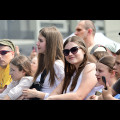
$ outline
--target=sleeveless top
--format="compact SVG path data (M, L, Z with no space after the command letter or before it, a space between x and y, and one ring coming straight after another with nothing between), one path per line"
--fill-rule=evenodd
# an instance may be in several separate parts
M75 89L72 91L70 91L71 86L73 79L76 74L76 73L75 71L72 77L71 76L71 81L66 91L66 92L66 93L75 92L77 91L81 83L83 72L84 71L82 71L78 79ZM93 87L93 88L90 92L85 98L84 100L86 100L89 96L94 95L95 95L95 92L100 90L100 88L101 90L103 86L99 86L101 87ZM65 91L63 92L64 94L65 92ZM83 70L84 70L84 69L83 68Z

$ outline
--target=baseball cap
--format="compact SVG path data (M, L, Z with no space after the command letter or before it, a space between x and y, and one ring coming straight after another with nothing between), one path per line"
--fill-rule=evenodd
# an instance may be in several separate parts
M98 44L96 44L92 49L90 52L90 54L93 54L94 52L101 51L107 51L106 47L102 45Z
M108 44L104 46L109 49L111 52L116 53L116 48L115 44Z
M9 46L12 50L13 51L15 52L15 47L12 41L8 39L2 39L4 40L0 40L0 45L2 45Z

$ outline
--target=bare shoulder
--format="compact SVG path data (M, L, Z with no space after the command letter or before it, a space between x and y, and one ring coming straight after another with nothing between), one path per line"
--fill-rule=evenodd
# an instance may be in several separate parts
M84 71L84 72L93 71L97 70L96 69L96 64L94 63L89 63L85 66Z

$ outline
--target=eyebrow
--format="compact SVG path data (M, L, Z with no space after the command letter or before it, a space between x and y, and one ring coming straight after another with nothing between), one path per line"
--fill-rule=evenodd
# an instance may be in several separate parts
M120 61L116 61L114 62L120 64Z

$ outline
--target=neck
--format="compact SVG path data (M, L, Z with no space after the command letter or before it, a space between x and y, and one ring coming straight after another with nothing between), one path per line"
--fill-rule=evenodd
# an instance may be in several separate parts
M110 85L110 87L114 84L116 84L114 83L118 80L116 78L112 78L109 85Z
M90 36L92 37L88 38L87 46L88 48L94 45L95 44L94 37Z
M6 69L8 67L6 66L0 66L2 69Z

